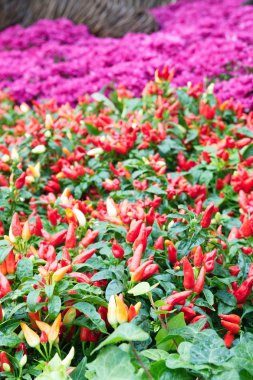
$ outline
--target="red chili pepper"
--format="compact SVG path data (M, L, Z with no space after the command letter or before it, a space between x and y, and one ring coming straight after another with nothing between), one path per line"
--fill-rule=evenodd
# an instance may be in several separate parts
M88 259L92 257L96 251L96 248L91 248L93 249L86 250L77 256L73 259L73 264L78 264L85 263Z
M206 270L204 266L203 266L200 271L199 275L195 283L194 288L194 292L199 294L200 293L201 293L204 287L205 282L205 278Z
M202 227L203 228L208 228L210 226L213 212L215 207L213 203L211 202L206 209L203 214L200 224Z
M155 220L155 211L154 207L151 207L146 216L146 223L149 225L153 225L153 224Z
M70 275L69 276L76 279L77 282L81 283L85 283L90 284L91 282L90 278L86 275L83 273L76 272L72 272L68 274Z
M49 241L51 245L55 246L63 244L65 240L67 232L67 230L63 230L50 236Z
M132 305L131 304L128 310L128 321L130 322L134 319L137 314L137 313L134 306Z
M217 249L215 249L210 252L205 254L203 258L203 262L205 263L209 261L213 261L215 258L217 254Z
M11 227L12 233L14 237L17 237L22 235L22 229L18 214L15 212L12 218L11 225Z
M196 316L196 312L190 307L184 306L180 311L184 313L184 319L188 322L193 319Z
M93 231L89 229L88 229L85 236L81 241L79 244L81 246L85 248L89 246L92 242L93 243L99 234L99 230L95 230Z
M201 200L197 202L195 207L195 211L197 215L201 215L200 214L202 211L203 207L203 203Z
M80 340L83 342L90 341L90 336L91 330L87 329L89 328L81 327L80 332Z
M43 344L46 344L48 341L48 337L45 331L44 330L41 334L40 338L40 342Z
M237 301L239 304L244 302L250 294L253 286L253 277L249 277L251 278L246 279L241 285L234 293L234 295L237 300Z
M194 276L194 272L192 267L188 259L189 258L185 258L183 262L183 266L184 278L183 285L185 289L193 289L195 282Z
M20 176L15 182L14 186L18 189L20 189L25 185L26 173L27 172L23 172Z
M234 334L232 334L229 330L224 337L224 342L227 348L230 348L231 347L234 340Z
M229 267L229 271L232 277L233 276L237 276L239 274L240 270L240 268L236 265ZM253 271L252 274L253 276Z
M101 305L98 309L98 313L100 314L102 321L103 319L107 326L108 324L107 316L108 312L108 309L106 307L102 306Z
M23 351L24 354L27 354L27 350L25 344L26 343L21 342L23 343L20 343L16 349L16 352Z
M141 244L143 245L143 249L145 250L147 245L147 240L148 236L145 224L143 223L141 227L140 231L136 239L133 244L133 250L134 250Z
M166 239L165 244L168 248L167 247L168 251L168 259L171 264L175 264L175 263L177 260L177 250L173 243L169 240L167 240Z
M6 275L7 274L6 261L3 261L1 265L0 263L0 273L3 273L1 274Z
M8 293L12 291L8 280L0 271L0 298L1 298L8 294Z
M247 237L252 236L253 232L252 220L245 216L242 224L239 230L239 232L243 237Z
M6 364L8 364L10 368L11 373L12 371L11 365L6 353L3 351L1 352L0 353L0 372L4 372L5 370L3 365Z
M220 314L219 317L225 321L237 324L240 324L241 320L241 319L238 315L234 314L227 314L229 315Z
M8 254L8 256L7 256L5 261L6 263L6 269L8 274L12 274L15 273L16 269L15 256L13 250Z
M197 322L201 319L206 319L206 316L202 315L199 315L195 317L191 320L190 324L193 324ZM201 330L203 330L209 327L209 325L207 321L206 324L203 326Z
M139 221L133 220L132 219L129 230L126 236L126 241L129 243L133 243L135 241L139 234L142 224L142 220L137 220Z
M163 250L164 248L164 238L165 237L161 236L159 237L158 237L154 244L154 248L156 249Z
M149 278L153 275L159 273L159 268L158 264L154 263L155 264L152 264L145 268L142 278L142 280L145 280Z
M58 210L55 208L54 210L49 204L47 211L47 215L48 219L53 226L56 226L58 222L59 216Z
M66 237L65 246L67 248L75 248L76 246L76 241L75 230L75 226L73 222L72 221L69 225Z
M203 260L203 252L201 246L197 246L199 247L196 247L194 254L194 266L197 267L201 267Z
M130 272L134 272L140 265L142 257L144 252L144 248L143 244L139 244L135 250L131 261L129 267Z
M125 254L124 250L120 244L115 240L114 239L112 246L112 252L115 258L119 259L124 257L124 252Z
M214 269L215 265L215 261L214 260L210 260L206 262L205 261L204 266L206 270L206 272L212 272Z
M135 271L131 272L131 280L135 282L142 281L143 279L144 272L147 267L153 263L153 260L148 260L139 266Z
M34 229L34 234L37 236L42 236L41 231L43 228L43 226L40 216L36 216L36 219Z
M192 291L191 290L188 290L180 292L170 295L165 301L168 306L163 306L162 305L161 310L172 310L174 306L174 305L178 304L182 301L185 301L192 293Z
M240 326L238 324L229 322L224 320L221 320L221 322L222 326L233 334L235 334L239 333L240 329Z
M243 247L241 248L243 252L243 253L247 255L251 255L253 252L253 248L251 247Z

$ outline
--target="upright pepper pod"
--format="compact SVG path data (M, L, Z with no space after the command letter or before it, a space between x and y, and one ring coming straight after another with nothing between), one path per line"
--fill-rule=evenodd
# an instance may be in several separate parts
M76 241L75 230L75 226L73 222L72 221L69 225L68 230L66 236L65 247L68 248L75 248L76 246Z
M97 230L91 231L93 230L88 229L85 236L81 241L79 244L81 246L85 248L87 247L94 242L97 237L99 233L99 231Z
M129 243L133 243L136 239L138 237L143 221L142 223L142 220L135 221L137 220L132 220L129 230L126 236L126 241Z
M134 253L130 263L129 268L130 272L134 272L140 265L141 261L144 251L144 249L143 244L139 244L135 250L134 249Z
M147 245L147 241L148 235L145 224L143 223L141 227L138 235L136 239L133 244L133 250L134 250L141 244L143 245L143 249L145 250Z
M205 282L205 278L206 270L204 266L203 266L200 271L199 275L195 283L194 288L194 292L199 294L200 293L201 293L204 287Z
M183 262L183 266L184 278L183 284L185 289L193 289L194 287L195 281L194 276L194 272L192 267L188 259L189 258L185 258Z
M250 294L253 286L253 277L249 277L251 278L246 279L237 290L233 291L235 292L233 293L239 304L244 302Z
M224 342L227 348L230 348L231 347L234 340L234 334L229 331L225 334L224 338Z
M171 264L175 264L177 260L177 250L175 246L172 241L168 240L165 240L165 244L168 248L167 247L168 253L168 259L170 263Z
M194 267L201 267L203 260L203 252L201 246L197 246L194 253Z
M114 239L112 246L112 252L114 257L120 259L118 258L123 258L124 256L124 252L125 254L124 250L120 244L115 240Z
M155 242L154 244L154 248L156 249L163 250L164 248L164 238L163 236L159 236Z
M212 217L214 210L215 207L213 203L211 202L206 209L203 214L200 224L202 227L203 228L208 228L210 226Z

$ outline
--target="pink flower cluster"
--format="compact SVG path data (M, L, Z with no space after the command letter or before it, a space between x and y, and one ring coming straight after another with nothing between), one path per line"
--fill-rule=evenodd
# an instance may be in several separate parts
M120 39L93 37L84 25L75 26L68 20L60 19L55 21L43 20L30 27L25 29L20 26L11 27L0 33L0 87L7 87L18 101L28 101L34 98L44 98L55 97L61 103L68 101L73 102L81 95L99 90L104 86L122 83L138 94L146 81L152 78L156 68L166 64L176 68L175 84L183 85L190 81L194 82L211 81L217 82L216 91L221 98L235 97L247 107L253 107L253 7L242 6L242 0L182 0L175 4L152 10L161 26L160 30L152 35L138 34L129 34Z

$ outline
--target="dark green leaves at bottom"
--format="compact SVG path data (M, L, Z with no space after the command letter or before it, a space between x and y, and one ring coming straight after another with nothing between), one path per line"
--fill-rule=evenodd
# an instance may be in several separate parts
M148 339L149 335L138 326L133 324L134 323L125 323L120 325L119 326L108 338L107 338L92 352L94 352L109 344L113 344L125 341L144 341Z
M85 371L87 362L87 358L85 356L78 365L73 372L71 372L70 376L72 380L84 380L86 379L85 375Z
M91 363L87 365L89 370L86 374L87 378L91 380L136 380L141 378L135 373L135 369L130 360L128 353L124 352L119 348L114 346L112 347L108 347L101 351L96 359Z

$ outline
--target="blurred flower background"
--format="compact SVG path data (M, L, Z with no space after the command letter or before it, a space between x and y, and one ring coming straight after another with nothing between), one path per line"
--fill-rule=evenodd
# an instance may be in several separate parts
M184 85L189 81L196 83L203 81L216 83L216 92L223 100L232 97L242 102L248 108L253 106L253 14L251 6L242 6L242 0L182 0L174 4L169 4L151 10L160 29L151 34L137 33L128 33L120 38L100 38L91 34L86 25L76 25L67 19L42 20L27 28L17 25L6 29L0 33L0 85L3 89L7 87L18 101L29 101L34 98L56 98L59 103L72 102L85 93L91 93L111 84L124 84L138 96L146 81L152 78L156 68L166 65L175 67L175 84Z

